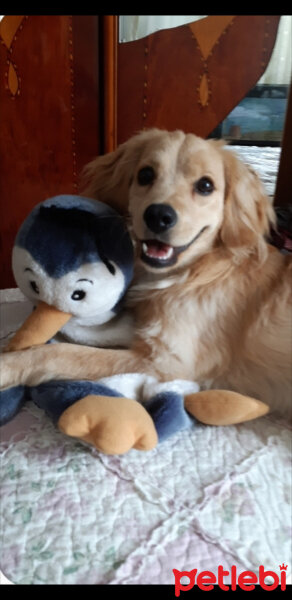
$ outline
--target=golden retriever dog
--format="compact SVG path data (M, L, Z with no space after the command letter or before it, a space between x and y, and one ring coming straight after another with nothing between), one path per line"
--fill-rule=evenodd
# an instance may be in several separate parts
M234 390L262 400L287 416L291 402L292 350L291 258L282 254L266 242L270 226L274 221L274 211L256 174L219 141L204 140L192 134L151 129L137 134L113 152L97 158L87 168L88 185L85 194L110 204L128 217L136 251L136 275L128 294L127 306L134 316L134 333L131 347L107 349L81 346L74 344L45 345L3 355L2 372L2 386L17 384L37 384L54 378L91 379L127 372L143 372L151 374L163 381L178 378L198 381L203 387Z

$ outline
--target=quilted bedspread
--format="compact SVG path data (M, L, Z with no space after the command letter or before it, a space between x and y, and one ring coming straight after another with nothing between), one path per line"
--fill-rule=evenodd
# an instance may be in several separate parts
M226 427L214 427L194 424L192 428L177 434L150 452L131 451L124 456L107 456L57 431L47 415L29 402L15 420L1 429L1 554L0 569L15 584L174 584L173 568L182 571L195 569L217 572L218 564L229 570L235 564L238 573L248 569L257 573L261 564L279 574L279 564L288 565L287 578L291 572L291 433L285 419L273 414L242 425ZM3 292L1 342L18 327L30 309L17 290Z

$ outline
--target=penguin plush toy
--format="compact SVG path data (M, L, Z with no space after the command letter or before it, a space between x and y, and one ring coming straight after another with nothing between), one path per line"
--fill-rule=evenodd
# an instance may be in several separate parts
M131 346L133 325L131 314L124 310L124 297L133 277L134 254L132 241L122 218L111 207L93 199L69 195L63 195L46 200L35 207L21 226L13 248L12 265L16 283L27 298L31 299L33 311L4 349L9 352L48 342L59 332L70 341L102 347ZM16 415L26 400L31 400L51 417L61 431L87 442L106 454L122 454L130 449L149 450L178 431L192 426L197 422L215 425L230 425L263 415L269 408L261 402L229 391L199 391L198 383L182 380L160 383L153 377L140 373L130 373L92 381L55 380L32 387L20 385L0 390L0 425L4 425Z
M47 200L34 208L22 225L16 237L12 255L12 266L15 279L20 289L37 306L30 319L11 341L9 346L10 350L22 348L46 342L59 330L72 341L89 345L98 345L98 336L102 337L102 325L112 320L120 310L121 302L133 276L133 245L121 217L107 205L91 199L64 195Z

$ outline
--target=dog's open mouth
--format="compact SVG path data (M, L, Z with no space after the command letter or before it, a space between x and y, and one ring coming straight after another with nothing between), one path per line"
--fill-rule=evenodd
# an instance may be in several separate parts
M172 246L158 240L152 239L154 240L146 240L142 242L142 246L141 259L145 262L152 266L157 267L163 267L171 265L175 263L179 248L175 248Z
M141 260L153 267L160 268L167 267L175 264L180 253L186 250L191 244L195 242L198 238L208 227L207 226L202 228L199 232L188 244L181 246L172 246L157 239L141 240Z

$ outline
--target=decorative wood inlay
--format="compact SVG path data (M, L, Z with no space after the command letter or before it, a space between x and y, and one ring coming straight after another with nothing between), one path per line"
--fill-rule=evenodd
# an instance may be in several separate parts
M210 92L208 84L208 79L206 73L204 73L201 79L199 90L200 102L202 106L207 106Z
M144 127L158 127L166 129L181 129L205 137L211 133L215 128L256 84L269 60L275 41L280 16L219 16L208 16L196 22L194 27L187 25L159 31L136 41L118 44L118 143L124 142L132 135ZM198 41L195 34L202 26L208 35L208 41L204 35L198 34ZM145 46L150 50L145 56ZM218 19L220 26L214 24Z
M214 46L219 40L221 36L225 31L228 26L232 23L234 16L210 16L206 19L204 19L188 24L197 42L203 57L206 60L210 54Z
M8 87L12 95L13 96L17 96L16 95L19 90L19 81L15 65L11 62L9 62L8 72L7 77Z
M10 16L6 16L1 20L0 25L0 34L2 39L8 50L11 48L13 42L16 38L16 33L25 16L21 15L19 16L15 15Z
M15 99L20 93L20 85L21 79L18 74L16 65L12 60L13 47L17 39L19 33L22 29L25 21L28 17L23 15L10 15L3 17L0 23L0 35L2 44L7 48L7 67L5 75L5 86L12 99Z
M222 37L233 23L235 16L209 16L208 18L188 24L191 33L194 38L201 56L203 68L203 72L200 76L199 74L200 82L197 88L199 105L203 108L209 106L209 102L211 95L211 81L208 69L208 59L212 56L214 48L219 44Z

